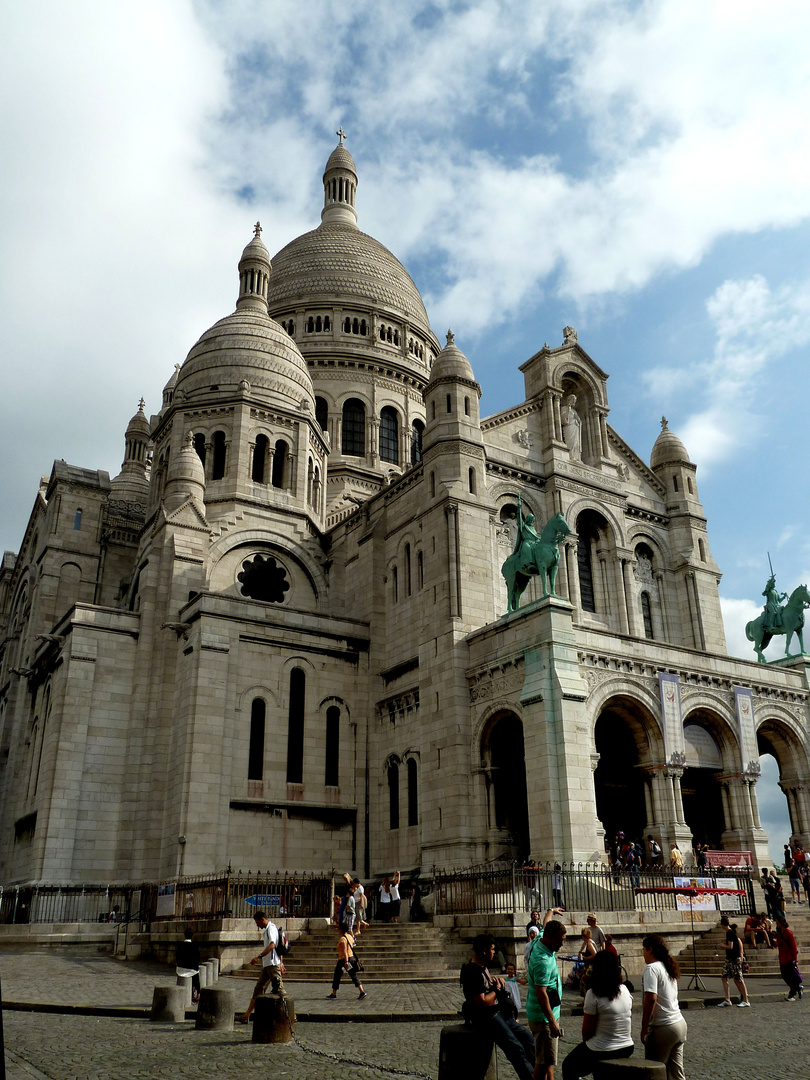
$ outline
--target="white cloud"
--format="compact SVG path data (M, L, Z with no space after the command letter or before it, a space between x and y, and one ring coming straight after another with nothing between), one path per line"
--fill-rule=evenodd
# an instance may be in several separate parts
M730 655L749 660L756 660L753 644L747 639L745 632L746 624L756 618L762 613L762 607L753 602L746 599L734 599L720 596L721 607L726 637L727 648Z

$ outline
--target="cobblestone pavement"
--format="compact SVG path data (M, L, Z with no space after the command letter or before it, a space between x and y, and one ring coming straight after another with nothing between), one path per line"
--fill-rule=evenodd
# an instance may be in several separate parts
M265 1080L270 1067L274 1076L299 1080L332 1080L353 1075L391 1080L391 1069L437 1077L440 1022L355 1022L373 1002L375 1013L453 1011L460 999L453 984L370 984L368 999L361 1004L347 988L335 1004L324 1000L328 987L312 984L291 984L298 1010L335 1014L333 1022L300 1022L296 1029L299 1045L268 1046L252 1044L249 1026L230 1033L195 1031L190 1020L180 1024L151 1023L147 1020L3 1011L8 1080L123 1080L166 1077L187 1080L209 1077ZM810 1000L793 1004L765 999L776 995L778 984L753 984L751 1010L690 1008L686 1015L690 1033L685 1055L687 1076L711 1080L795 1080L798 1060L792 1051L808 1021L804 1014ZM171 983L171 970L162 965L117 962L103 956L69 955L66 950L11 953L0 951L3 998L11 1000L148 1007L154 985ZM578 1042L580 1019L569 1015L564 1021L566 1032L562 1048L566 1052ZM233 981L239 1006L250 989L249 983ZM313 1055L312 1049L350 1059L351 1064ZM636 993L634 1036L638 1039L640 1000ZM498 1073L504 1078L514 1075L503 1060Z

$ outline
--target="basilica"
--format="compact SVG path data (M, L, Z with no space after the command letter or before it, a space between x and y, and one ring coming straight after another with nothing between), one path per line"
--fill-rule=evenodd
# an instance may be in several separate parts
M419 292L402 263L358 226L358 171L341 134L324 170L321 223L270 257L258 227L239 258L236 309L205 331L166 383L159 411L148 417L142 404L127 426L120 474L57 461L41 483L18 554L5 553L0 571L0 884L165 880L223 869L354 870L363 875L457 867L497 859L599 861L616 830L687 849L697 842L769 861L756 803L760 752L775 754L797 841L810 843L809 690L807 657L764 664L727 655L714 561L694 461L666 421L648 456L631 448L610 425L606 374L569 328L522 363L525 397L507 410L481 417L481 386L452 333L436 338ZM508 596L502 565L558 514L563 518L553 592L544 597L545 575L530 576L521 597Z

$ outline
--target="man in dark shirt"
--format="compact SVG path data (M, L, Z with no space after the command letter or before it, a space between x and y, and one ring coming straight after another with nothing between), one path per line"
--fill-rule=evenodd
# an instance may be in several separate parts
M199 974L200 962L200 952L199 945L193 941L193 933L190 927L184 930L184 941L178 944L176 951L176 969L178 974L191 972L192 988L192 1002L199 1002L200 980Z
M465 999L462 1012L468 1024L487 1033L502 1050L521 1080L533 1080L534 1052L534 1039L530 1032L513 1018L511 1001L502 979L489 973L488 966L495 956L495 939L489 935L477 935L473 942L474 956L461 970L460 979Z

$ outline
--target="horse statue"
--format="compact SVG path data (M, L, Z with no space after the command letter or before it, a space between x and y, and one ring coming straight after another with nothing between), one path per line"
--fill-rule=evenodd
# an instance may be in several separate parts
M785 657L790 655L789 648L793 633L797 635L801 652L804 653L803 635L804 617L804 609L810 605L810 592L806 585L799 585L790 595L786 604L774 612L772 602L767 603L765 611L753 621L747 623L745 630L747 639L753 642L759 663L766 663L763 651L774 636L784 634L786 638ZM764 595L768 595L767 587Z
M533 575L541 575L544 597L555 594L555 585L560 557L557 545L572 532L562 514L558 513L551 518L538 536L533 527L534 518L532 513L524 517L520 498L518 498L518 535L513 553L503 563L501 572L506 581L508 596L508 613L518 610L521 596Z

